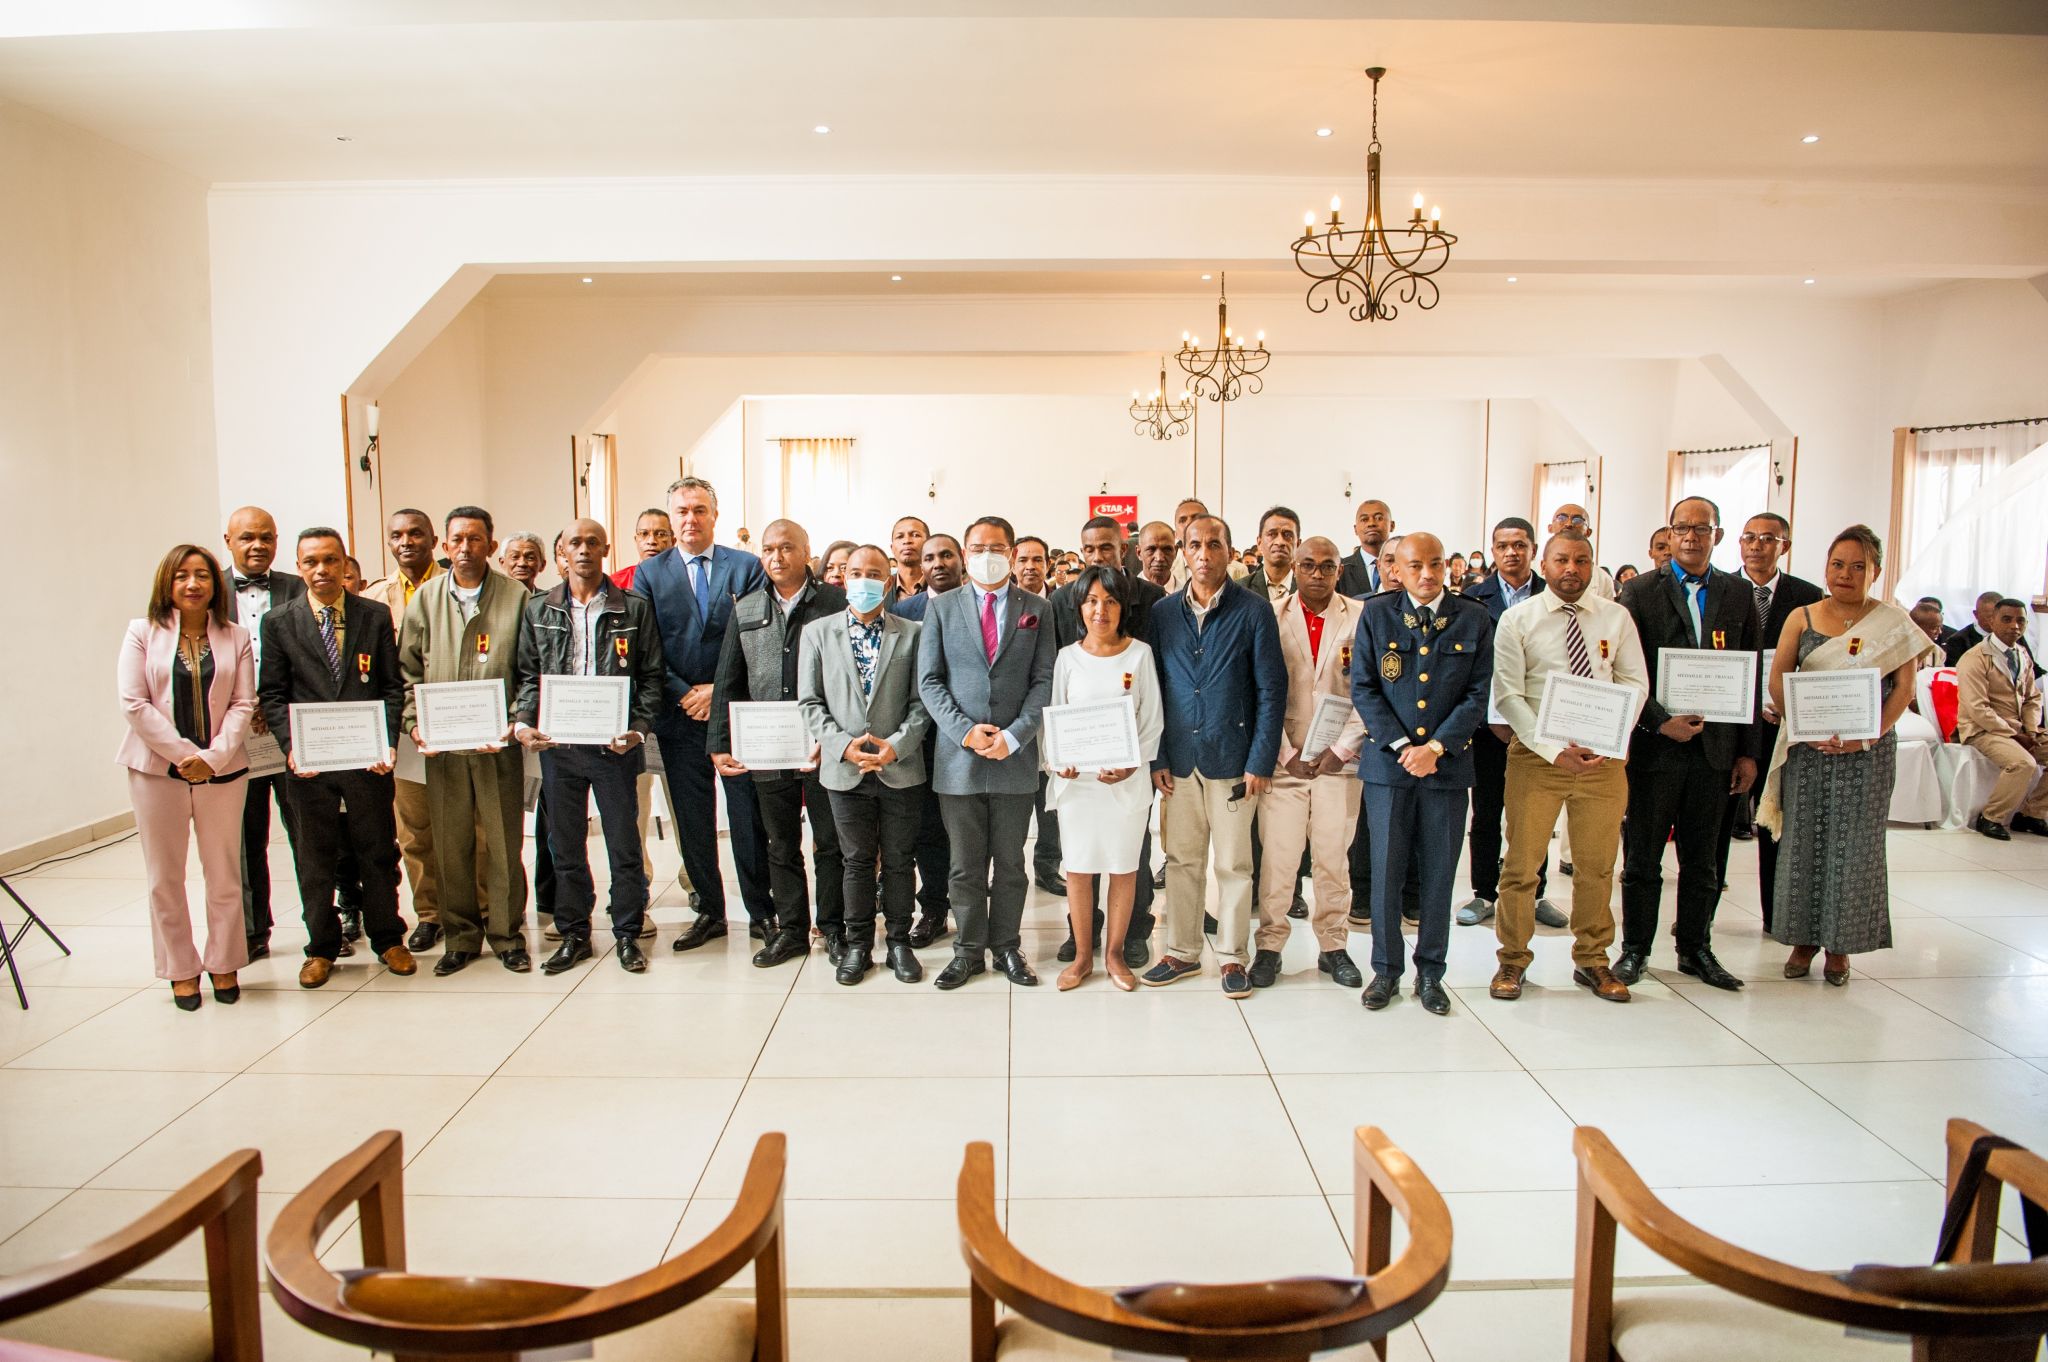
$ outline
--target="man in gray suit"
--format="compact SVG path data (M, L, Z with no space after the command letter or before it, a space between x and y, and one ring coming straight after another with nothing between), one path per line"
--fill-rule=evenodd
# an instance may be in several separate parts
M1029 884L1023 849L1037 791L1039 723L1050 692L1057 646L1046 600L1010 583L1015 536L1009 521L989 515L972 523L964 539L969 585L931 598L919 647L920 695L938 733L932 777L951 844L950 898L959 926L954 958L934 981L940 989L953 989L986 970L985 952L993 950L996 966L1015 984L1032 987L1039 981L1020 950L1019 925Z
M796 694L810 733L819 745L819 782L826 788L843 861L844 935L834 962L839 984L858 985L872 965L878 857L888 963L899 982L916 983L924 976L910 943L916 852L926 774L923 743L930 723L916 686L919 623L884 612L892 565L885 551L867 544L849 554L844 583L847 607L804 626L799 653Z

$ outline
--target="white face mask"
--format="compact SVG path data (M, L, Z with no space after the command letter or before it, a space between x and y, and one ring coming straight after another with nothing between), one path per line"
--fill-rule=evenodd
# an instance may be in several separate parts
M990 551L971 554L967 557L966 568L970 579L986 589L994 590L1009 578L1011 570L1011 559L1004 553Z

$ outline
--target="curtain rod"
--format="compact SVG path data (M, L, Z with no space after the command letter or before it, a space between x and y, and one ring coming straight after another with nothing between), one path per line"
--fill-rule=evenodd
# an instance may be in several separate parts
M1706 449L1687 449L1677 450L1672 452L1682 455L1705 454L1715 454L1727 452L1736 452L1757 449L1763 449L1768 450L1772 446L1767 442Z
M1965 430L1983 429L2040 424L2048 423L2048 417L2035 417L2031 418L2015 418L2004 420L1908 428L1912 434Z

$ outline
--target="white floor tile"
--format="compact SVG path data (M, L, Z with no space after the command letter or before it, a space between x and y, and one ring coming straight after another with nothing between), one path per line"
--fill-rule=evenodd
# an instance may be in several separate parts
M1171 1197L1311 1195L1319 1190L1307 1157L1269 1078L1199 1075L1185 1078L1018 1078L1013 1080L1009 1162L1011 1194L1018 1197L1116 1197L1129 1192L1135 1169Z
M1911 1163L1779 1067L1726 1067L1543 1071L1534 1076L1576 1123L1601 1128L1649 1185L1671 1187L1907 1180L1915 1171Z
M55 988L35 990L27 1010L17 1008L10 981L4 977L4 968L0 968L0 1065L29 1052L136 994L137 990L128 988Z
M2017 1059L1972 1061L1924 1061L1875 1064L1820 1064L1792 1066L1789 1072L1832 1105L1902 1153L1930 1177L1946 1177L1945 1122L1951 1116L1963 1116L2034 1150L2048 1148L2048 1074Z
M378 967L362 988L376 992L469 993L514 993L528 996L568 994L596 968L617 969L609 959L611 939L593 940L596 957L556 976L545 975L538 966L554 945L542 940L540 929L529 923L527 943L534 967L524 974L506 970L488 949L458 973L436 977L431 971L444 952L442 945L417 955L417 973L400 977ZM372 961L368 951L358 942L359 954L352 959L339 962L338 969L360 961Z
M714 1198L736 1197L759 1135L775 1130L789 1135L786 1195L793 1199L877 1199L918 1198L950 1201L967 1143L980 1140L996 1145L998 1196L1004 1195L1003 1173L1010 1104L1003 1078L765 1079L750 1080L721 1138L697 1194Z
M2024 976L2004 978L1902 980L1890 984L1897 992L2010 1053L2025 1057L2048 1056L2048 976Z
M960 1251L956 1207L951 1200L785 1200L785 1267L792 1290L966 1290L970 1280ZM692 1201L668 1248L668 1256L676 1256L710 1233L736 1204L730 1199L698 1197ZM754 1279L751 1264L733 1279L733 1286L751 1286Z
M17 1187L0 1187L0 1245L64 1199L68 1193L61 1188Z
M775 994L641 994L597 992L581 989L560 1002L504 1063L502 1073L515 1076L570 1076L671 1078L745 1078L753 1068L785 999Z
M144 878L88 878L66 879L41 876L10 880L29 906L63 938L62 926L88 923L114 909L146 901L150 883ZM0 920L17 927L24 918L17 904L0 895Z
M1289 1114L1309 1152L1324 1192L1341 1197L1354 1192L1354 1130L1360 1126L1376 1126L1421 1167L1441 1192L1571 1188L1575 1175L1570 1150L1570 1122L1530 1076L1523 1072L1286 1076L1276 1079Z
M1142 988L1127 994L1113 989L1101 975L1087 985L1067 993L1018 990L1011 1005L1011 1065L1017 1076L1087 1076L1112 1074L1182 1076L1264 1073L1260 1053L1247 1026L1248 1014L1272 1004L1292 1002L1269 989L1240 1004L1208 993Z
M414 1272L448 1275L479 1275L602 1286L650 1268L660 1261L686 1204L681 1200L650 1197L627 1200L547 1196L436 1196L417 1193L408 1181L405 1211L408 1266ZM360 1239L353 1234L341 1236L321 1257L334 1270L361 1266Z
M791 1358L829 1358L836 1362L954 1362L969 1355L969 1302L964 1296L938 1299L826 1298L795 1299L789 1302Z
M1356 990L1339 990L1326 985L1321 989L1263 993L1241 1009L1265 1066L1272 1074L1440 1072L1517 1069L1517 1062L1468 1007L1456 1008L1447 1018L1434 1017L1409 1000L1374 1014L1363 1009Z
M2022 876L1989 869L1963 872L1925 872L1893 873L1890 878L1890 893L1941 917L2048 917L2048 883L2035 883ZM2048 841L2043 842L2042 864L2048 864Z
M1788 1064L1836 1061L1999 1058L2006 1052L1875 980L1852 980L1845 988L1830 987L1819 976L1821 962L1816 959L1814 971L1807 979L1752 983L1736 994L1688 980L1677 987L1687 1000L1775 1062Z
M1634 987L1627 1004L1610 1003L1575 985L1564 989L1526 986L1522 998L1512 1002L1495 1001L1481 988L1458 990L1458 998L1521 1063L1530 1068L1572 1068L1605 1069L1628 1066L1754 1064L1763 1057L1665 984L1647 978Z
M666 922L657 939L639 941L650 967L642 974L627 974L610 957L611 939L593 936L593 947L605 952L597 961L582 965L560 977L577 980L578 992L633 994L735 993L788 994L799 968L795 962L771 969L753 968L749 959L759 944L747 937L744 922L731 923L727 937L687 952L674 952L672 943L691 914L684 910L672 929ZM541 942L551 953L556 942Z
M0 1181L12 1186L79 1187L198 1104L232 1077L222 1073L126 1073L110 1071L38 1071L0 1068ZM237 1146L223 1143L203 1162L182 1177L161 1185L172 1188Z
M1016 1246L1050 1272L1105 1291L1156 1282L1241 1282L1293 1276L1349 1276L1353 1270L1350 1256L1328 1203L1320 1196L1272 1197L1189 1196L1167 1199L1010 1199L1008 1231Z
M1957 914L1948 918L1953 924L2023 952L2039 960L2048 962L2048 917L1985 917Z
M340 998L313 993L245 992L236 1005L219 1005L202 984L203 1004L197 1012L185 1013L175 1007L168 987L143 990L12 1061L10 1067L114 1070L227 1072L242 1070L294 1036L339 1003Z
M1414 1323L1434 1362L1549 1362L1567 1356L1570 1333L1571 1292L1567 1289L1446 1291Z
M67 986L140 988L154 986L169 992L168 985L155 976L150 930L147 926L86 925L67 925L57 933L72 953L66 957L33 929L18 955L24 984L33 996L38 989ZM6 985L8 1003L12 1004L11 982Z
M386 993L364 990L338 1000L338 1005L256 1062L254 1073L381 1074L400 1066L407 1073L488 1075L496 1070L557 1004L556 998L495 994L437 994L422 990ZM394 1056L404 1056L403 1065L394 1065Z
M1878 979L1935 978L2018 975L2048 975L2048 962L2019 948L2006 945L1975 929L1976 919L1957 920L1930 918L1894 919L1892 949L1867 953L1854 958L1854 970ZM2048 941L2048 919L1989 919L1981 921L2037 922Z
M27 1227L0 1244L0 1273L14 1273L48 1262L93 1243L137 1221L161 1204L166 1194L158 1191L80 1189L72 1192ZM128 1275L132 1278L202 1282L206 1274L203 1234L195 1233ZM290 1197L283 1193L258 1193L258 1228L259 1242Z
M753 1072L764 1078L1002 1078L1007 1071L1010 1029L1010 1000L1006 992L961 990L951 996L927 987L916 991L862 987L835 995L796 990L788 999Z

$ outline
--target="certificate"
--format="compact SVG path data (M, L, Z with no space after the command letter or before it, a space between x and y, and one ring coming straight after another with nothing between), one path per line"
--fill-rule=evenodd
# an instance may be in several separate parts
M1536 736L1539 742L1578 746L1610 758L1626 758L1629 731L1639 709L1639 692L1633 687L1553 671L1547 674L1538 712Z
M386 706L380 701L321 703L294 703L288 706L293 755L300 772L321 772L365 769L386 763L393 755L387 727Z
M1339 737L1355 711L1349 696L1326 694L1319 696L1305 736L1299 758L1302 762L1311 762L1320 758Z
M629 730L629 677L543 675L541 679L537 729L552 742L565 745L608 745Z
M751 770L787 770L810 766L814 742L805 724L797 702L750 702L730 702L728 712L732 758Z
M1133 697L1126 695L1111 700L1050 706L1042 710L1045 751L1049 768L1055 771L1069 769L1085 772L1118 769L1132 769L1144 764L1140 752Z
M414 692L421 746L429 750L453 752L504 744L508 723L503 682L498 679L418 684Z
M1857 669L1786 673L1783 679L1786 708L1784 719L1788 743L1813 742L1835 737L1847 740L1873 740L1881 735L1881 675L1876 669Z
M1731 652L1669 647L1658 649L1657 702L1672 715L1697 715L1710 722L1750 723L1754 720L1759 656L1746 651Z
M262 733L252 733L245 744L245 756L247 763L247 775L253 780L281 774L288 769L283 751L274 735L266 731Z

